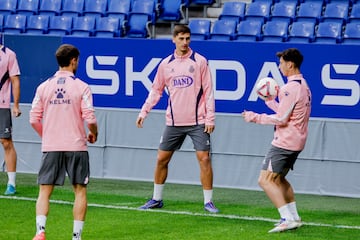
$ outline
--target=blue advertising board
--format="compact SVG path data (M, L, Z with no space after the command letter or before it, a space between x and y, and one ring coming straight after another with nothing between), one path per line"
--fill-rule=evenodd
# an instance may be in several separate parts
M358 55L360 51L360 45L291 44L287 43L259 43L204 41L192 41L191 48L207 58L212 74L215 88L216 112L227 113L241 113L244 109L259 112L269 112L263 101L256 96L254 89L257 81L263 77L270 76L275 78L281 86L286 80L281 74L278 68L278 59L275 53L291 47L297 47L304 55L304 61L301 67L302 72L310 87L313 95L311 117L327 118L360 119L359 103L360 91L360 59ZM160 61L174 51L174 45L170 39L116 39L64 37L61 43L69 43L78 47L81 53L79 68L76 75L90 85L94 94L94 105L98 107L125 108L140 109L147 96ZM48 76L49 63L53 70L51 74L56 71L54 53L60 41L52 38L52 43L36 47L43 49L48 45L51 52L35 54L25 54L23 50L17 52L21 57L22 66L44 67ZM26 90L32 92L23 94L22 102L31 102L32 96L37 85L44 76L37 74L28 75L26 71L22 70L22 77L28 78ZM155 109L165 109L167 102L167 96L165 92ZM26 37L22 36L20 41L26 41ZM14 48L20 48L17 43Z

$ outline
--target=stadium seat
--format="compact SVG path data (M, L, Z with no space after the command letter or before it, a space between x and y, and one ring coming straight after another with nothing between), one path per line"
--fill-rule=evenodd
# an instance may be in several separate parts
M261 20L255 20L249 19L251 20L244 20L239 23L237 27L237 30L236 35L234 40L237 41L244 41L249 42L254 41L258 41L262 39L262 26L263 24Z
M326 21L337 22L341 22L339 23L344 24L346 23L348 19L348 15L349 5L348 3L340 2L331 2L327 4L326 5L324 12L321 17L321 21Z
M229 41L235 39L235 35L237 23L233 20L217 20L213 23L213 27L212 30L210 34L210 40L221 41Z
M218 19L223 20L234 20L238 23L243 19L245 14L246 4L245 2L224 2L223 6L222 11L219 16Z
M4 31L3 30L4 24L4 15L0 15L0 32Z
M189 27L191 31L191 39L194 40L206 40L209 38L211 29L211 21L206 19L191 19L193 20L189 21Z
M58 35L62 36L64 35L68 35L71 33L73 17L71 16L51 16L50 18L48 34L51 35Z
M49 23L49 16L47 15L32 15L27 18L26 32L28 34L35 34L37 35L46 34L48 29Z
M287 41L288 32L288 28L289 24L287 20L272 20L267 22L263 25L263 27L262 40L268 42L283 42Z
M108 11L106 12L106 16L111 17L115 17L119 18L123 22L128 19L128 15L130 11L131 7L131 0L110 0L108 6Z
M0 3L0 14L3 15L15 14L16 12L17 4L17 0L1 0Z
M52 16L59 15L61 10L62 4L62 0L42 0L39 7L38 14L43 15L47 15Z
M173 21L177 22L181 20L181 19L185 19L185 14L183 10L184 5L183 4L182 0L162 0L160 1L159 10L159 15L158 19L160 20L167 21Z
M76 36L83 36L87 37L92 36L96 26L96 18L93 16L81 16L79 17L75 17L73 20L73 26L71 30L71 35Z
M96 27L94 31L94 36L97 37L109 37L111 38L120 36L120 28L119 20L118 18L108 17L101 17L103 18L98 18L96 21Z
M245 13L245 19L255 19L262 20L264 24L270 18L271 2L263 1L257 1L249 4L248 5L248 6Z
M106 13L108 0L85 0L84 5L83 15L93 15L97 17L101 17L105 16Z
M16 11L17 14L28 15L34 15L38 13L39 5L39 0L19 0L18 5Z
M304 21L298 21L296 22L295 22L289 26L289 31L288 42L296 42L309 43L313 42L314 36L315 27L315 23L314 22Z
M63 4L61 12L61 15L66 16L64 15L74 17L81 16L83 12L84 8L84 0L63 0Z
M129 16L134 15L145 15L148 17L148 21L151 21L151 23L155 24L156 20L156 11L155 1L153 0L135 0L132 6L132 8L129 14Z
M333 43L331 44L337 43L341 43L342 39L342 23L338 22L332 22L326 21L328 22L320 22L316 28L315 31L315 37L314 42L317 43Z
M360 22L360 1L352 5L352 8L349 16L348 19L349 22Z
M216 1L214 0L191 0L192 5L193 4L202 5L211 5Z
M277 2L272 6L271 11L271 20L287 20L288 22L288 24L290 24L295 20L297 8L297 2L295 1L279 1L281 2Z
M150 22L147 15L139 14L134 14L129 16L129 20L127 25L126 36L132 38L148 38L151 34L150 35L150 30L149 28Z
M316 24L319 22L322 12L322 6L323 6L322 2L317 1L315 2L309 1L300 4L298 12L296 17L296 21L308 21L312 22Z
M4 33L16 34L23 33L25 32L27 17L26 15L14 14L6 16L5 22L3 30Z
M343 44L360 44L360 23L356 22L351 22L346 24L343 37Z

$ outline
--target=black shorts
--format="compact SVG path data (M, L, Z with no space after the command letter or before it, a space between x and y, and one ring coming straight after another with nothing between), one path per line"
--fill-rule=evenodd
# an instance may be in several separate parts
M38 176L38 184L47 185L64 185L65 175L68 174L70 181L72 185L79 184L83 185L87 185L89 181L90 172L89 161L89 156L87 151L77 151L73 152L61 151L56 152L44 152L42 157L42 161Z
M263 160L262 170L267 170L272 172L282 174L284 177L290 169L293 170L294 165L297 159L297 158L301 151L293 151L280 148L273 146L272 145L265 157L264 162Z
M174 151L180 149L184 141L186 136L189 135L194 145L194 149L197 151L210 151L211 145L210 134L204 132L205 126L203 123L202 125L186 126L166 126L166 127L161 138L160 143L159 149L165 151Z
M4 138L8 139L12 137L12 124L11 109L1 108L0 109L0 138Z

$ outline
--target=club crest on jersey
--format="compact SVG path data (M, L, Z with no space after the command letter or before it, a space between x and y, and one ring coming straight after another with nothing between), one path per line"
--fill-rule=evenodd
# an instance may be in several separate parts
M191 77L182 75L183 76L178 76L173 78L173 86L179 88L185 88L191 86L193 82L193 79Z
M50 100L50 104L54 105L67 104L71 104L71 100L69 99L65 99L64 96L65 98L65 93L66 93L65 89L61 88L57 88L59 89L56 89L55 94L56 99Z

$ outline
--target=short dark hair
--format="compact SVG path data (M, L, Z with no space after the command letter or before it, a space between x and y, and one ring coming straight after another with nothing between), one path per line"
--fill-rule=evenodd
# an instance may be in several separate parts
M62 44L57 50L55 55L59 66L61 67L65 67L70 65L70 61L74 58L78 59L78 58L80 54L79 50L74 46L70 44Z
M190 28L186 25L182 25L178 24L180 25L175 25L173 32L173 37L175 37L180 33L190 33L191 35L191 31Z
M280 59L282 56L283 60L293 62L295 66L295 67L300 68L301 65L303 61L303 56L299 50L295 48L290 48L281 52L277 52L276 54Z

